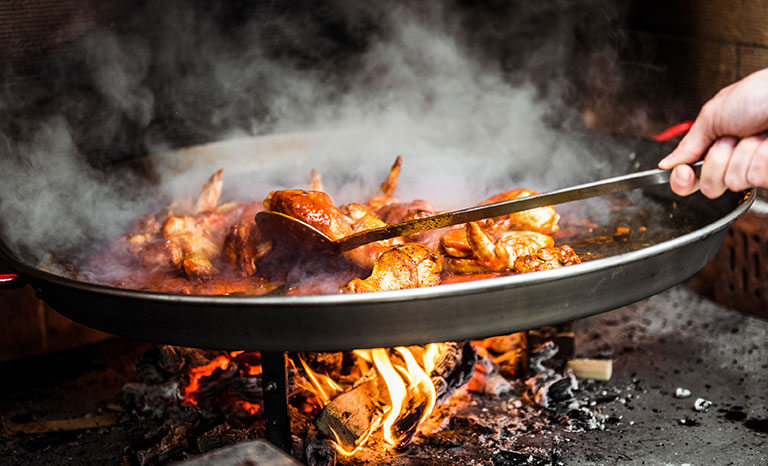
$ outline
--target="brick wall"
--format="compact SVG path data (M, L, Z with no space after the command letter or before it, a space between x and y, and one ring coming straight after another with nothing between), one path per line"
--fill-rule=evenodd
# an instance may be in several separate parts
M667 89L671 90L678 106L675 110L680 118L693 118L701 106L719 90L757 70L768 67L768 27L765 22L768 17L768 2L761 0L650 0L636 1L631 9L629 20L632 33L640 37L649 37L656 43L656 55L653 61L662 70Z

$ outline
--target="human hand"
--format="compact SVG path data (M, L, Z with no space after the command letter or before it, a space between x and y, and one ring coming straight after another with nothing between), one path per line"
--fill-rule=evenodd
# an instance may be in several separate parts
M666 169L674 168L670 178L670 185L673 191L680 195L688 195L699 189L708 198L720 197L727 189L738 191L755 186L768 188L768 140L763 132L768 131L768 68L757 72L721 90L718 94L705 104L687 135L681 141L677 148L659 163L659 168ZM700 179L697 180L689 164L699 159L705 156Z

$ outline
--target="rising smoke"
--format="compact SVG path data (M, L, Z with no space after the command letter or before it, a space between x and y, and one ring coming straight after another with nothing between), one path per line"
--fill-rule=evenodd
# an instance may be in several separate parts
M33 263L116 237L134 217L172 199L195 193L210 173L223 166L226 198L240 200L262 198L272 189L306 186L310 167L322 172L327 190L338 204L361 200L374 193L396 154L403 154L404 164L398 195L404 199L425 198L443 210L476 203L494 192L520 186L543 190L596 177L607 170L602 156L567 131L579 125L582 97L578 91L589 74L590 56L615 57L614 49L621 44L619 1L483 2L269 2L251 3L202 1L149 1L118 29L97 29L71 43L54 96L42 89L31 89L26 98L8 86L0 101L2 111L27 110L25 119L2 135L0 167L0 228L5 242ZM260 153L241 144L218 150L220 157L171 156L167 150L209 141L308 131L313 135L298 153ZM148 158L154 183L115 167L115 155L145 153L157 154ZM618 75L602 79L603 92L612 92L615 84L627 85Z

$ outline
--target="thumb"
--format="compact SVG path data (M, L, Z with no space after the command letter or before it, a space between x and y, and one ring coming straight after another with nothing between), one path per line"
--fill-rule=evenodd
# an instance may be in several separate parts
M695 122L686 136L682 139L678 145L672 152L659 162L658 167L662 169L670 169L681 164L689 164L698 160L705 154L717 136L712 130L707 118L704 116L700 115Z

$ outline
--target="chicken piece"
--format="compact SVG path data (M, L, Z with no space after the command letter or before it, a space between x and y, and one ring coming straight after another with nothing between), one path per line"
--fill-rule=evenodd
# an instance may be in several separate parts
M383 253L396 246L404 244L403 238L391 238L391 239L379 241L367 244L343 253L345 257L361 267L370 270L373 268L375 263ZM387 224L374 215L370 209L362 204L353 203L346 206L346 210L351 220L351 225L355 233L382 227L386 226Z
M182 262L182 269L187 276L191 278L205 281L213 278L218 271L205 254L195 252L195 253L185 256Z
M279 212L285 214L305 222L319 230L333 240L339 239L353 233L353 229L343 214L332 202L331 198L325 193L317 191L295 190L272 191L264 201L265 210Z
M173 243L182 251L183 259L179 265L181 269L190 279L208 279L218 272L209 260L218 256L221 248L213 240L204 223L200 218L192 217L169 217L162 227L162 235L168 240Z
M157 239L144 244L134 253L143 266L158 270L173 270L178 268L182 262L184 257L181 247L175 242L165 239Z
M509 268L513 268L516 258L525 255L535 254L539 249L554 246L554 239L550 236L536 232L530 231L510 231L503 234L496 243L501 245L507 250L510 259Z
M464 228L458 227L452 228L441 237L441 244L447 255L456 258L466 258L474 255L467 236L467 231L466 226Z
M423 245L415 243L407 243L390 250L381 255L374 265L371 275L365 279L354 278L340 290L345 293L353 293L394 290L438 285L441 279L440 274L443 268L438 254Z
M549 246L540 249L534 254L526 255L518 257L514 263L514 270L519 273L523 273L535 271L548 270L568 265L577 264L581 262L580 258L576 254L570 246L564 245L560 247Z
M255 223L251 220L242 219L232 226L229 233L224 241L222 252L222 256L223 260L233 266L241 276L246 277L256 274L258 260L269 252L271 245L269 242L261 242L261 236Z
M162 222L159 222L155 215L146 215L132 222L128 229L128 233L121 238L122 239L116 243L117 251L128 251L131 255L138 256L149 244L157 239L157 235L162 227Z
M218 204L221 195L223 184L222 179L223 171L221 168L209 178L203 186L201 193L194 207L194 213L197 214L208 211L214 210Z
M554 240L549 236L537 232L521 231L506 232L494 243L489 235L479 226L479 222L469 222L464 233L471 254L467 255L461 242L454 244L463 247L458 250L460 257L446 257L447 269L457 273L473 273L500 272L514 268L515 261L519 256L535 254L539 249L554 246ZM460 237L455 231L448 235L455 238ZM457 250L451 247L451 253Z
M372 197L366 204L375 212L387 205L397 202L397 199L392 195L396 188L398 179L400 173L402 162L402 157L398 155L385 180L381 185L381 194Z
M446 265L450 271L460 273L500 272L506 270L509 264L509 254L503 244L498 241L495 245L492 240L482 229L477 222L470 222L466 224L465 236L472 255L468 257L464 256L460 258L446 258Z
M559 230L558 221L560 217L556 212L553 206L545 206L490 219L486 219L479 222L483 228L495 234L511 229L537 232L550 235L555 233ZM494 195L480 205L485 205L508 200L512 200L538 194L537 192L532 191L525 189L516 189Z

